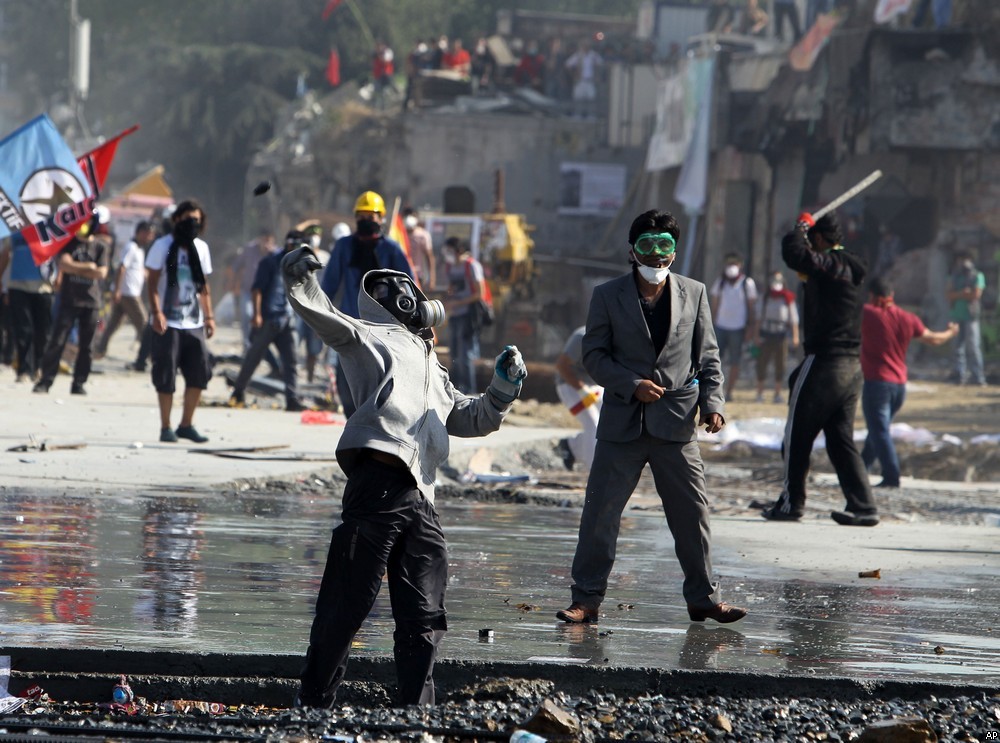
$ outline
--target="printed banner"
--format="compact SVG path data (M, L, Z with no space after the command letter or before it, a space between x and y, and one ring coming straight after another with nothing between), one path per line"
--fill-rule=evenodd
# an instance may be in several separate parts
M690 64L685 60L681 64L677 73L673 76L660 81L656 105L656 122L647 153L646 170L651 172L676 167L682 163L693 133L697 106L696 91L689 77Z
M698 104L691 139L685 153L683 163L674 192L675 199L684 206L687 213L692 214L700 213L704 208L707 197L711 123L712 119L712 88L714 76L715 57L693 59L689 66L693 86L697 93Z
M80 165L48 116L43 114L18 129L0 142L0 239L38 225L47 239L74 234L75 226L89 219L93 211L93 191Z
M77 165L84 175L89 189L88 196L84 199L57 211L41 221L36 221L23 229L22 233L31 250L32 256L36 264L40 265L59 252L62 247L66 245L79 228L89 220L105 183L121 139L140 128L135 125L77 159Z
M625 196L626 169L625 165L575 162L563 162L561 166L560 179L560 200L557 212L562 215L583 215L614 216L621 207Z

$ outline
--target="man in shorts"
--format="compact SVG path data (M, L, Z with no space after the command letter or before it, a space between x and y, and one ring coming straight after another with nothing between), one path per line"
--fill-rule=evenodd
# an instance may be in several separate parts
M193 415L212 374L206 340L214 335L215 327L210 289L206 278L213 272L208 244L198 237L205 224L205 213L197 201L188 200L179 204L172 217L172 232L156 240L150 248L145 265L149 271L147 284L154 335L152 347L152 381L157 392L161 421L160 442L177 442L181 437L201 444L209 440L193 426ZM184 375L185 383L182 417L176 431L171 427L170 418L178 370Z

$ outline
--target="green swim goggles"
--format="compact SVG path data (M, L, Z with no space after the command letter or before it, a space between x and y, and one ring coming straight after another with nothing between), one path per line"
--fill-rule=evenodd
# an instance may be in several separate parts
M661 258L675 254L676 242L673 236L669 233L643 233L634 241L633 250L636 255L643 257L654 257Z

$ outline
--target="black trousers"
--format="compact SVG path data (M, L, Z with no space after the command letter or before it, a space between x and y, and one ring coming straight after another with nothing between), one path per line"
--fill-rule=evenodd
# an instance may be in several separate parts
M73 372L73 385L85 385L90 373L92 364L92 346L98 323L99 310L95 307L72 307L63 299L60 304L54 323L52 333L44 352L41 368L42 373L41 382L50 386L58 373L61 357L74 323L78 324L78 349Z
M295 352L295 336L290 319L266 320L262 327L254 329L250 346L246 352L237 378L234 384L234 392L243 393L257 368L270 349L271 343L277 348L281 359L281 370L285 388L286 404L290 405L299 402L297 388L297 362Z
M810 457L815 440L821 431L825 434L827 454L835 470L847 503L846 510L859 515L874 515L877 511L864 464L853 439L854 421L863 381L859 358L854 356L824 356L808 355L790 375L789 409L783 444L784 470L784 487L775 507L783 512L801 515L806 499L806 482L810 465Z
M366 458L350 476L343 497L343 523L333 530L326 566L316 604L316 613L310 635L310 644L301 678L300 701L304 706L330 708L345 674L352 640L373 607L384 576L387 572L392 613L395 622L394 651L400 704L434 704L433 667L439 644L447 628L444 601L447 578L447 556L444 536L434 508L417 489L410 473Z
M8 293L15 347L18 360L18 375L32 376L42 366L42 358L52 326L52 311L54 300L54 295L10 289Z

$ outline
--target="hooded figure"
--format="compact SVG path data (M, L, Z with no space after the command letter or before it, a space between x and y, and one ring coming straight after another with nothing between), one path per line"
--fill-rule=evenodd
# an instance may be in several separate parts
M433 665L437 647L446 629L444 594L447 581L447 556L444 538L433 506L436 469L448 459L450 435L473 437L496 431L519 392L526 372L518 350L510 345L497 357L494 377L484 394L469 396L458 392L434 354L432 327L445 319L441 302L429 301L407 274L383 268L365 273L358 296L359 320L335 308L314 277L320 265L308 247L286 254L281 265L291 306L325 343L337 351L357 409L348 420L337 447L337 459L349 479L343 495L343 523L334 530L320 591L297 706L330 708L345 673L351 642L375 602L383 577L387 573L395 623L394 648L401 704L434 704Z

